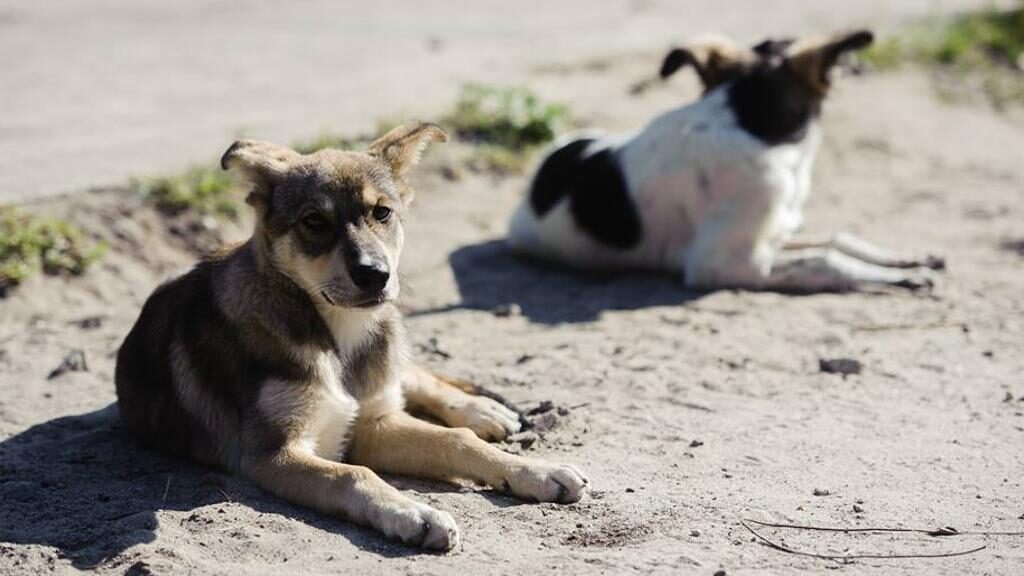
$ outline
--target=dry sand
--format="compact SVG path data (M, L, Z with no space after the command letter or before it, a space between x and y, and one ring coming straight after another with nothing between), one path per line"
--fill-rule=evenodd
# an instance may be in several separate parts
M463 530L463 545L449 556L421 555L362 529L299 509L231 477L140 450L124 437L113 409L113 354L152 287L196 259L185 237L123 189L113 188L35 203L34 210L68 215L112 246L104 263L81 279L36 278L0 303L0 574L63 573L89 568L103 574L256 574L260 573L459 574L793 574L1020 574L1024 563L1024 536L845 535L769 530L765 534L799 550L862 553L937 553L989 546L973 555L943 559L828 561L788 555L755 542L739 521L744 518L829 526L954 527L962 531L1024 531L1024 257L1005 243L1024 241L1024 118L1019 111L1000 115L981 103L943 103L923 71L907 71L848 79L827 104L824 141L807 216L809 236L847 229L884 245L945 254L950 266L932 296L903 293L792 296L764 293L687 293L674 277L581 277L511 258L500 242L507 217L523 190L524 180L469 174L454 183L441 176L458 147L434 149L416 179L419 196L407 229L403 306L417 357L431 366L476 380L526 411L550 400L556 408L534 418L540 438L528 449L515 442L505 448L577 464L587 471L595 489L577 505L528 505L486 490L390 478L411 495L453 513ZM531 83L544 94L569 101L585 124L626 128L698 93L690 77L638 97L626 97L627 86L658 66L655 46L645 53L615 52L528 70ZM846 377L819 372L819 358L858 358L864 372ZM88 369L47 377L73 350L83 350ZM517 303L523 314L498 318L493 309ZM227 238L239 236L245 226L222 231Z

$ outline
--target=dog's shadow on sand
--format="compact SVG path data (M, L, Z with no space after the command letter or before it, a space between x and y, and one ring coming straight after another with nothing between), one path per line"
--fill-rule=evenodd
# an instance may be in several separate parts
M140 448L127 435L119 421L116 404L88 414L53 419L0 442L0 542L51 547L80 570L95 567L132 546L156 540L159 510L188 511L220 503L236 502L262 513L280 514L328 532L339 534L361 549L385 557L411 556L421 551L387 540L377 532L292 505L236 478ZM423 492L460 491L456 486L390 477L386 480L400 488ZM497 506L515 505L516 501L487 491L483 494Z
M631 310L657 306L677 305L698 299L707 293L684 289L679 276L664 274L596 274L571 271L538 261L525 259L514 254L501 239L460 247L451 254L449 259L461 297L461 304L429 309L414 310L407 313L408 318L460 309L497 311L515 304L530 321L545 324L576 323L596 320L604 310Z

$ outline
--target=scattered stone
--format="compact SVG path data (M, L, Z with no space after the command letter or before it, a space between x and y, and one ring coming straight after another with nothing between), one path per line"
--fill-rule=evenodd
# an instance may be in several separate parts
M516 363L517 365L521 365L533 360L535 356L528 354L523 354L517 358Z
M568 416L570 412L569 408L560 406L561 407L558 407L556 413L560 416Z
M139 560L130 566L124 573L125 576L155 576L156 573L151 568L145 561Z
M1014 401L1014 397L1012 393L1013 392L1007 391L1005 394L1003 401L1005 403L1009 403Z
M96 329L102 326L104 320L103 316L89 316L76 321L73 324L84 330L89 330Z
M982 355L987 358L993 358L994 356L994 351L990 350L986 350L982 352Z
M712 575L715 576L726 576L726 574L727 574L725 570L718 570Z
M635 493L635 490L632 488L626 488L625 491L627 493Z
M510 443L517 443L523 451L528 450L538 441L539 437L537 434L531 431L524 431L508 437L507 442Z
M548 411L541 414L530 421L533 429L539 432L545 432L555 428L558 424L558 417L555 412Z
M853 507L853 511L856 513L862 513L864 512L864 508L858 504L854 504Z
M695 529L694 529L690 531L690 536L693 537L699 537L701 536L701 532L699 530Z
M845 376L852 374L860 374L863 368L863 364L858 360L851 358L836 358L832 359L819 359L819 370L824 373L838 374Z
M76 349L69 352L58 367L53 370L46 379L53 379L67 372L88 371L85 353L82 349Z
M820 488L815 488L812 492L814 496L828 496L832 494L829 490Z
M697 439L695 439L690 442L689 447L693 448L700 447L704 445L704 441Z
M544 400L536 407L530 410L525 414L528 416L534 416L538 415L543 414L552 410L555 408L553 402L549 400Z
M497 317L505 317L522 316L522 310L519 304L513 303L506 304L501 304L495 307L491 312Z

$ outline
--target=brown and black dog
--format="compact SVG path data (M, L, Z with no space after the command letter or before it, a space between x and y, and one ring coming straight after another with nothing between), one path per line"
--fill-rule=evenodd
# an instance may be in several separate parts
M256 141L237 141L223 156L222 167L239 172L252 186L246 201L256 209L257 222L250 241L202 262L187 274L156 289L118 353L116 381L120 414L128 429L146 444L235 473L290 501L367 525L403 542L433 550L451 550L460 538L451 515L410 499L378 477L373 470L443 480L460 478L479 482L528 500L567 503L579 500L589 482L577 468L507 454L480 439L500 439L518 428L517 415L494 401L470 394L408 362L401 318L394 303L399 291L397 269L403 242L402 220L414 195L405 178L429 141L445 141L446 133L434 124L414 122L395 128L371 144L365 153L327 149L304 155L282 146ZM446 428L411 417L403 409L406 403L452 426L473 428Z

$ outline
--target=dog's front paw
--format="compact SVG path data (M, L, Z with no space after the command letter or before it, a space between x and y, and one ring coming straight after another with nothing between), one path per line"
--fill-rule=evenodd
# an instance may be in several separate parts
M932 292L936 284L936 274L930 270L924 270L906 275L892 284L895 286L917 292L927 294Z
M929 269L939 271L944 271L946 268L946 261L943 256L930 254L920 259L920 265Z
M449 404L445 417L445 423L451 427L462 427L469 428L480 438L487 441L500 441L520 430L520 423L518 414L495 400L482 396L467 395Z
M445 552L456 547L460 539L458 527L454 519L449 513L437 510L429 506L410 499L392 501L382 507L373 526L390 538L397 539L407 545L420 547L428 550Z
M579 501L590 483L585 475L575 466L564 464L553 464L531 461L516 469L505 481L505 490L520 498L542 502L555 502L565 504Z

